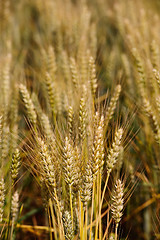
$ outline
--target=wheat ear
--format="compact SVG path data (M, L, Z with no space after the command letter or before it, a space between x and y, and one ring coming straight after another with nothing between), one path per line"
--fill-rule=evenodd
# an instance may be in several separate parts
M11 208L12 219L12 223L14 223L16 220L18 212L19 204L19 195L17 191L15 192L14 193L12 197Z
M1 177L0 184L0 222L2 222L3 216L3 210L5 198L4 190L5 191L4 179L2 178Z
M45 82L47 89L49 100L51 108L53 115L54 124L56 124L56 115L55 100L55 85L53 80L50 74L47 72L45 78Z
M152 108L149 101L145 98L143 98L143 102L144 104L145 110L148 116L151 123L152 128L153 126L154 137L155 135L155 140L159 142L157 143L160 143L160 126L158 120L156 116L152 110Z
M13 184L16 179L18 175L20 164L20 153L19 149L16 149L14 153L13 153L11 165L11 177L13 182Z
M78 86L78 84L79 79L78 72L75 60L74 58L70 58L70 67L72 79L72 82L75 88L76 90Z
M116 132L114 141L108 155L106 162L107 171L110 175L110 173L112 170L117 160L120 153L121 148L120 147L123 133L123 129L121 127L120 130L119 128L117 132Z
M36 125L37 117L33 103L29 93L25 85L24 84L20 84L19 88L22 95L23 100L26 108L27 110L28 117L30 121L34 126Z
M96 72L96 68L94 60L92 56L91 56L89 60L89 79L91 87L91 90L93 98L95 97L95 95L97 88L97 81Z
M65 239L68 240L72 240L74 236L74 233L72 227L72 222L70 213L67 211L65 211L63 217L63 222L65 235Z
M79 124L80 122L79 131L80 139L83 141L85 139L86 135L86 130L87 118L86 103L86 88L84 85L83 94L80 100L79 118Z
M113 97L112 97L108 107L107 112L105 118L106 126L106 128L108 124L112 117L116 107L117 101L118 101L121 90L121 85L117 85L115 89L115 91Z
M118 179L116 182L114 191L112 195L112 201L111 208L112 216L116 224L115 231L115 240L117 240L117 235L118 225L120 221L122 216L123 204L123 196L124 194L123 185L121 181L121 180Z

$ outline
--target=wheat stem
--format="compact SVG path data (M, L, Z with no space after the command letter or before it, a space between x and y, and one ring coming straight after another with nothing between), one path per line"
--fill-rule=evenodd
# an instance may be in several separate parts
M93 180L93 185L92 198L91 214L90 221L90 231L89 240L91 240L92 234L92 228L93 216L94 202L95 188L95 177Z
M87 240L87 219L88 215L87 204L85 207L85 240Z
M105 183L105 186L104 186L101 199L100 208L99 212L101 213L102 206L105 194L105 193L107 186L110 174L108 171L107 176Z
M100 218L101 214L101 207L100 209L101 203L101 181L102 175L101 177L101 172L100 170L99 179L99 239L101 240L102 236L102 231L101 220L101 216Z
M99 206L99 176L100 172L98 170L97 177L97 187L96 202L96 225L95 236L95 240L97 240L98 230L98 226L99 220L98 216L99 218L99 210L98 212Z
M115 240L117 240L117 236L118 228L118 223L116 223L115 232Z

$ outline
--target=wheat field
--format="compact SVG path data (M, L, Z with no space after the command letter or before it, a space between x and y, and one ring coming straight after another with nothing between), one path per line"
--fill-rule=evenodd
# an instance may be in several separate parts
M130 239L145 240L160 239L160 59L160 33L159 29L160 19L160 4L159 0L58 0L0 0L0 180L0 240L33 240L121 240Z

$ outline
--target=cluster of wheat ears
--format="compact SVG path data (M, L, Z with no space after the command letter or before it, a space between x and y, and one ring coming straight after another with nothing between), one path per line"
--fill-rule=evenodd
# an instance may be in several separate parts
M22 0L0 0L0 179L0 239L36 239L75 240L136 239L160 239L158 226L160 226L159 212L160 186L160 86L160 53L159 49L160 35L159 27L160 17L159 5L158 1L96 0ZM37 204L36 209L32 210L33 204Z

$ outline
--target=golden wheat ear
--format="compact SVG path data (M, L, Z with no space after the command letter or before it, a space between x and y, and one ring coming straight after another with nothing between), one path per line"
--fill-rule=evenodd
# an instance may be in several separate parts
M72 106L69 106L68 111L68 126L69 130L67 131L69 131L69 135L72 140L73 132L73 113L74 115Z
M81 141L83 142L86 137L86 131L87 117L86 102L86 90L87 92L86 86L84 86L83 91L83 92L82 96L80 100L79 113L79 136Z
M13 153L11 165L11 176L13 184L14 184L15 181L18 175L19 170L20 166L20 153L19 149L16 149L14 153Z
M36 126L37 118L37 116L35 110L34 105L31 98L29 93L25 85L24 84L20 84L19 89L22 95L22 98L25 105L27 111L27 115L31 123L35 126Z
M117 85L115 89L115 91L113 97L112 97L107 110L105 118L106 128L107 128L109 122L112 118L116 107L117 102L119 98L121 90L121 85Z
M56 189L56 187L55 170L52 161L47 144L40 138L37 139L39 145L40 151L40 156L41 164L40 168L42 168L42 175L44 178L47 185L50 189L50 190L52 193L55 187ZM44 177L43 175L44 173Z
M112 142L112 146L107 157L106 164L108 174L109 173L111 172L117 161L118 157L120 153L121 148L120 145L121 147L121 142L123 134L123 129L121 128L119 129L118 129L115 135L115 138L113 144Z
M159 143L160 143L160 127L159 122L157 118L157 115L153 112L152 107L149 101L145 98L143 98L143 102L145 109L145 111L149 118L151 125L153 129L152 129L154 133L155 140Z
M0 222L2 222L3 218L3 212L5 197L5 189L4 180L5 179L1 178L0 183Z
M82 181L81 194L81 200L83 203L84 207L88 205L87 204L91 198L91 195L93 183L93 178L91 168L89 164L87 163L85 167L85 169L84 173L82 177Z
M123 202L124 202L123 198L124 192L123 185L120 179L119 178L116 182L114 192L113 190L112 199L111 208L112 216L116 224L115 231L115 240L117 240L117 234L119 222L121 221L123 206Z
M67 211L65 211L63 217L63 222L65 235L65 239L68 240L72 240L74 237L74 233L72 227L72 222L70 213Z
M19 195L17 191L15 192L14 193L12 197L11 206L11 208L12 222L13 223L16 221L18 213L19 203Z
M55 122L56 112L56 108L55 106L56 102L55 98L56 100L55 93L55 84L53 80L52 79L51 75L47 72L46 71L45 79L46 89L47 87L48 96L50 104L51 109L53 114L53 118Z
M74 58L70 58L70 66L72 81L73 85L76 90L77 90L79 82L79 77L77 67L76 62Z
M92 167L93 175L97 175L98 171L103 167L104 161L104 134L104 116L102 115L100 119L99 120L99 116L97 120L98 120L97 124L95 124L95 129L93 145L92 150ZM98 113L95 114L98 115Z
M89 80L91 88L91 90L93 98L95 98L95 96L97 89L98 84L97 83L96 70L96 66L93 58L92 55L89 59Z

